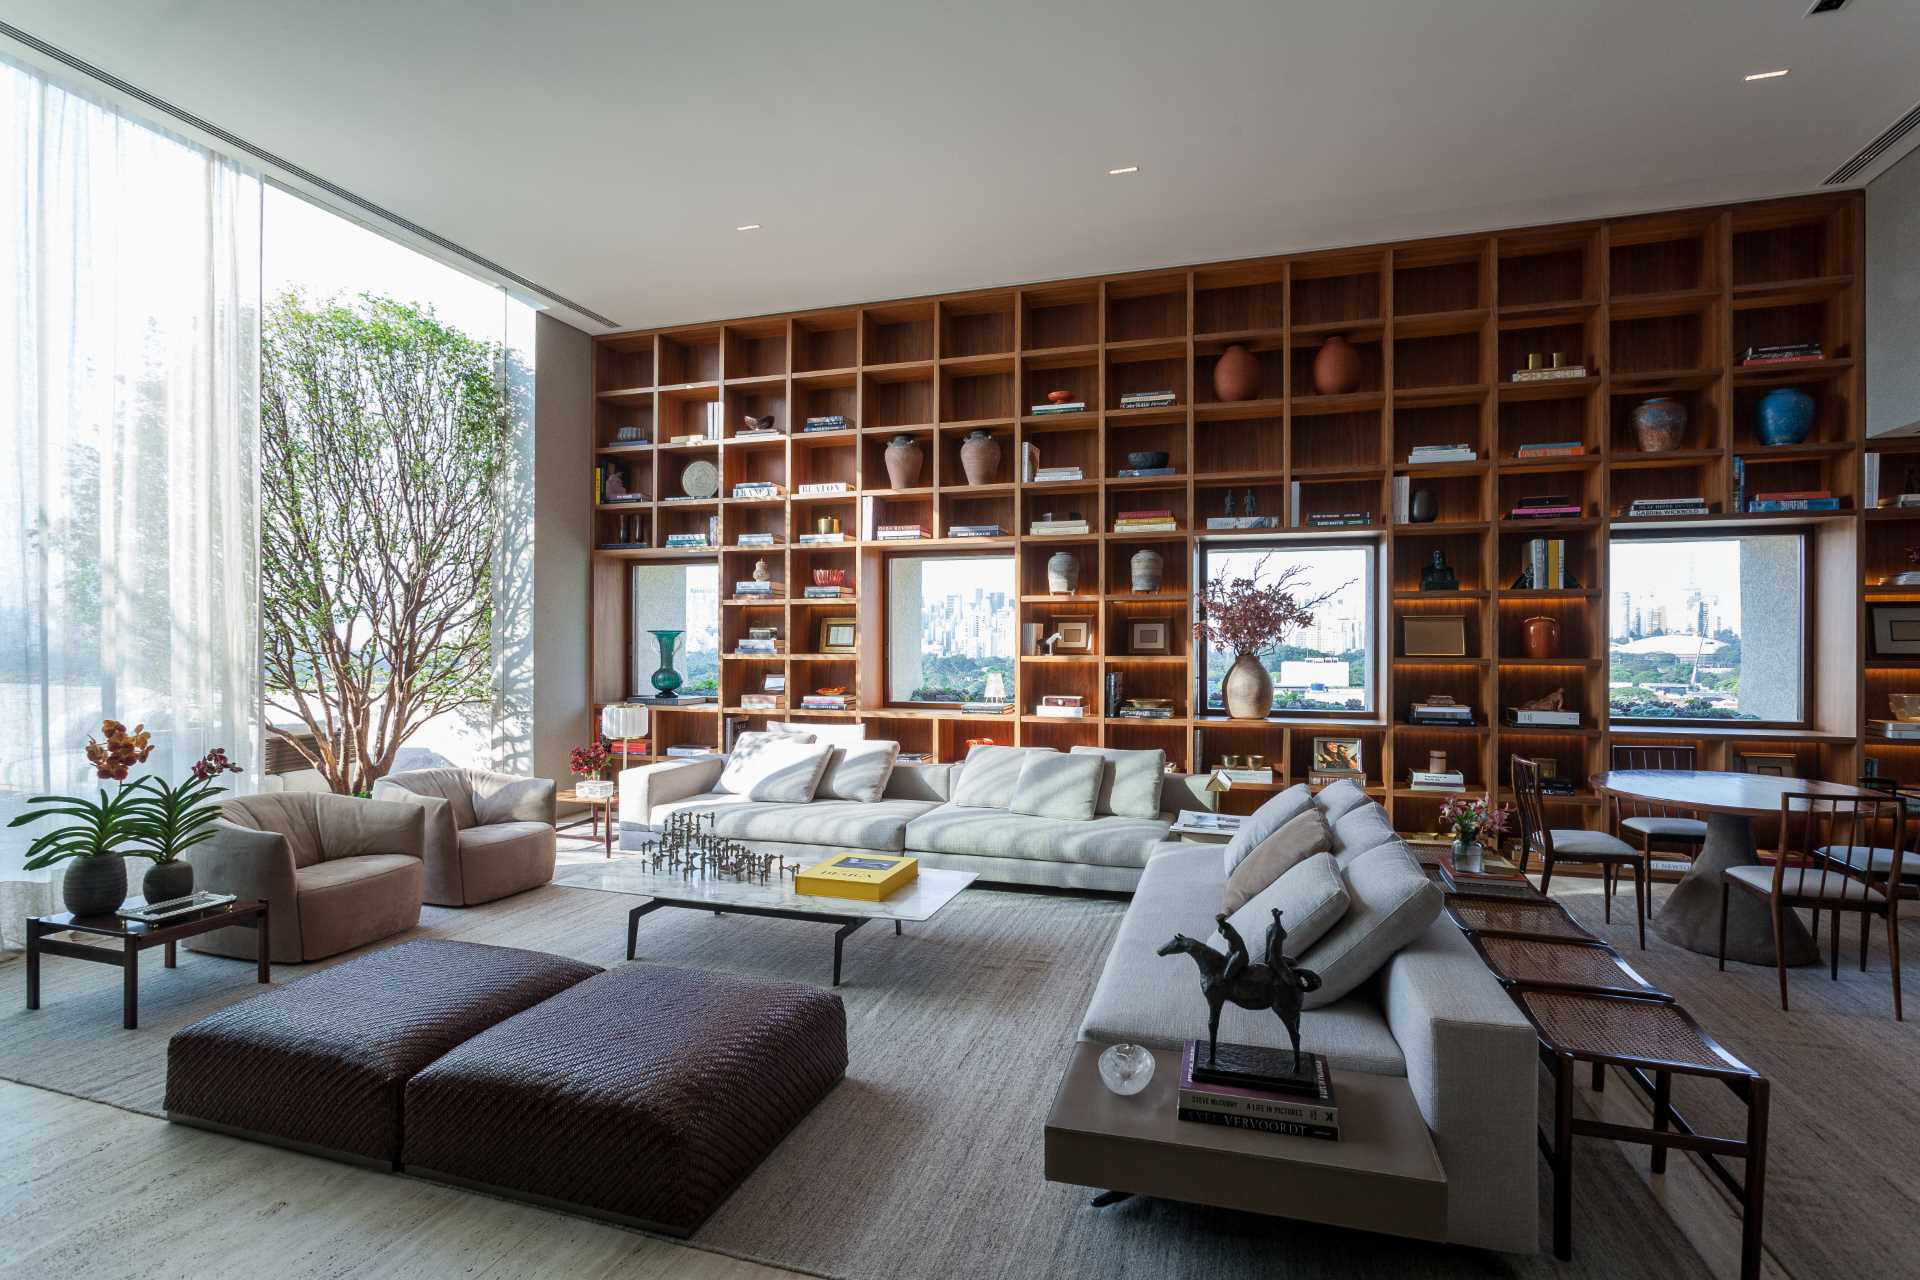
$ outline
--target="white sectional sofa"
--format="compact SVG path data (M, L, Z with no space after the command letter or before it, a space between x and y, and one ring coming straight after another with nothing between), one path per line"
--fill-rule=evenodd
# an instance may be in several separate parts
M1437 887L1429 901L1406 900L1428 922L1354 991L1302 1016L1302 1048L1326 1054L1334 1068L1404 1076L1429 1127L1448 1182L1448 1238L1462 1244L1531 1254L1538 1246L1536 1119L1538 1062L1536 1036L1456 926L1440 911ZM1203 939L1213 932L1229 876L1220 846L1167 843L1149 859L1082 1022L1080 1038L1100 1043L1131 1042L1169 1050L1206 1035L1206 1016L1194 965L1184 956L1155 954L1176 932ZM1371 891L1355 866L1366 855L1372 875L1423 874L1408 852L1409 873L1391 865L1405 850L1380 808L1349 784L1336 784L1307 802L1351 806L1332 820L1332 853L1354 898L1347 915L1364 908ZM1286 1048L1286 1033L1274 1014L1226 1007L1219 1031L1221 1041ZM1337 930L1304 949L1297 962L1310 969L1321 964L1320 949L1338 944ZM1257 961L1266 937L1242 931Z
M809 862L843 850L910 852L928 866L976 872L983 881L1130 892L1181 809L1206 809L1205 777L1164 773L1152 815L1116 813L1104 787L1088 818L1058 818L1015 812L1008 806L1013 786L991 788L1000 805L954 803L967 763L895 765L879 797L871 801L815 798L806 802L755 800L749 794L719 789L727 760L717 756L663 762L621 772L618 841L623 850L635 849L659 832L673 812L712 812L715 833ZM1056 757L1064 754L1036 748L1037 753Z

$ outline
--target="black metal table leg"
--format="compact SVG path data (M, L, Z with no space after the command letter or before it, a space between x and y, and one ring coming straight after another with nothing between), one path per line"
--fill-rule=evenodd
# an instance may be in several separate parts
M1655 1072L1655 1087L1652 1124L1656 1134L1667 1132L1671 1107L1671 1072ZM1656 1174L1666 1172L1668 1147L1656 1141L1652 1144L1651 1169Z
M261 984L270 984L271 947L270 942L270 910L266 901L262 900L260 913L255 919L257 966L257 981Z
M27 924L27 942L26 971L27 977L26 1008L31 1011L40 1008L40 927L36 919L29 918Z
M138 1028L138 952L134 938L128 937L124 943L122 959L123 977L123 1027L130 1030Z
M659 899L655 899L634 908L630 911L628 919L627 958L630 961L635 959L636 955L638 923L641 917L669 904Z
M1091 1207L1098 1208L1103 1208L1132 1199L1135 1193L1113 1190L1105 1190L1096 1194L1089 1202Z
M1553 1153L1554 1181L1553 1230L1555 1256L1563 1261L1571 1260L1571 1236L1572 1114L1574 1061L1570 1055L1557 1055L1552 1059L1555 1097Z
M1762 1233L1768 1132L1769 1082L1756 1077L1750 1084L1747 1098L1748 1116L1745 1162L1741 1280L1757 1280L1760 1273Z
M894 925L894 932L896 936L901 936L903 931L902 928L902 922L896 918L893 923Z
M842 945L847 936L861 928L866 922L866 918L854 918L849 920L837 930L834 939L833 986L838 987L841 983L842 957Z

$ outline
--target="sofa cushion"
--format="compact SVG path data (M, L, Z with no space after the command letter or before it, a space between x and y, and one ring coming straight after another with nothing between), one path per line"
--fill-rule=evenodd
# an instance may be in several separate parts
M1101 1043L1131 1042L1177 1051L1188 1038L1206 1038L1207 1014L1194 961L1184 955L1158 956L1155 950L1178 931L1199 938L1210 930L1225 880L1216 848L1186 845L1160 853L1149 862L1114 941L1080 1029L1081 1038ZM1336 1068L1405 1076L1407 1064L1373 996L1367 991L1302 1019L1302 1049L1326 1054ZM1220 1040L1282 1049L1289 1044L1284 1026L1272 1011L1252 1011L1229 1005L1222 1009ZM1264 925L1257 939L1247 938L1251 948L1264 948Z
M1394 953L1420 936L1442 910L1442 895L1402 842L1396 840L1360 854L1344 869L1350 902L1348 910L1331 931L1300 956L1300 964L1321 976L1321 988L1305 995L1302 1006L1314 1010L1339 1000L1376 973Z
M1070 754L1100 756L1105 762L1095 808L1096 815L1153 818L1160 813L1166 759L1164 749L1128 750L1087 746L1073 746Z
M732 839L805 845L837 846L886 852L902 851L908 821L938 808L934 802L890 799L871 802L818 800L804 805L754 802L743 797L709 793L655 807L650 825L661 827L672 812L685 809L713 812L715 834Z
M1296 815L1261 843L1235 867L1228 879L1220 910L1230 916L1296 865L1315 854L1326 852L1331 848L1331 834L1324 816L1310 806L1307 811Z
M315 814L315 796L307 793L265 793L245 796L228 796L221 801L223 817L237 825L277 834L285 838L295 866L301 868L319 863L324 856L319 826Z
M1305 784L1297 784L1272 796L1243 821L1236 833L1225 846L1222 876L1229 875L1255 848L1289 821L1312 805L1312 796Z
M458 850L462 863L462 877L466 904L485 903L550 881L555 859L555 829L542 821L501 822L458 832Z
M773 721L768 724L766 732L841 746L852 745L866 740L866 728L860 724L835 724L789 722Z
M424 891L425 863L418 857L390 854L368 854L332 859L295 870L296 900L303 960L320 959L408 930L418 923Z
M1330 848L1344 867L1361 854L1398 837L1383 807L1371 802L1355 807L1333 822Z
M1027 755L1039 752L1055 754L1048 749L1034 749L992 745L979 745L971 749L953 785L952 800L954 804L971 808L992 808L1006 810L1009 806Z
M812 799L834 749L829 744L805 742L792 738L742 734L715 789L744 796L754 801L804 804Z
M933 809L907 823L905 851L1080 863L1129 868L1146 866L1149 855L1165 837L1171 823L1165 820L1115 817L1084 820L1061 820L1013 814L1003 808L969 807L951 804Z
M1009 807L1014 814L1065 820L1088 820L1093 819L1105 762L1097 757L1049 752L1030 752L1023 762Z
M1321 789L1313 795L1313 800L1326 814L1330 822L1336 821L1349 811L1368 800L1364 787L1353 779L1344 778Z
M882 740L858 741L842 745L829 741L831 752L826 771L815 794L820 799L855 801L871 803L881 799L894 768L899 750L898 742Z
M1281 910L1281 922L1287 934L1281 951L1289 958L1297 958L1324 936L1347 911L1351 901L1342 876L1331 854L1322 851L1307 858L1283 874L1231 914L1228 923L1239 933L1254 963L1262 962L1266 953L1266 937L1272 922L1271 911ZM1223 952L1228 949L1223 933L1217 931L1208 938L1208 944Z
M445 767L407 771L399 780L381 779L375 783L373 798L387 800L395 798L385 792L392 790L404 790L418 796L438 798L447 801L457 829L464 829L486 820L477 814L467 769Z

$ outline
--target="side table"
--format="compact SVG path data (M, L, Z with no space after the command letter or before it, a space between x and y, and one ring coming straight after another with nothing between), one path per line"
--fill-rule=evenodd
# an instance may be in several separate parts
M45 954L116 966L123 970L123 1028L138 1029L138 953L159 946L164 947L164 967L177 968L177 941L231 926L253 927L257 933L257 982L270 983L270 939L267 901L238 901L176 920L151 924L128 920L115 915L76 917L69 912L27 919L26 973L27 977L26 1009L37 1010L40 1006L40 957ZM50 937L64 931L120 940L120 949L82 944ZM130 898L127 905L143 905L144 898Z
M603 797L595 796L582 796L570 789L558 792L555 798L558 804L577 804L589 807L594 834L602 836L605 855L610 860L612 852L614 827L618 812L618 793ZM569 828L579 825L577 820L568 824Z

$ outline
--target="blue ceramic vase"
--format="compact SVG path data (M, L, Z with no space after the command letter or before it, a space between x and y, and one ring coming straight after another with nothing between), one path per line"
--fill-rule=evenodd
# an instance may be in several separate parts
M1815 402L1809 394L1796 388L1780 387L1768 392L1757 405L1755 424L1756 438L1765 446L1795 445L1806 440L1812 428Z

